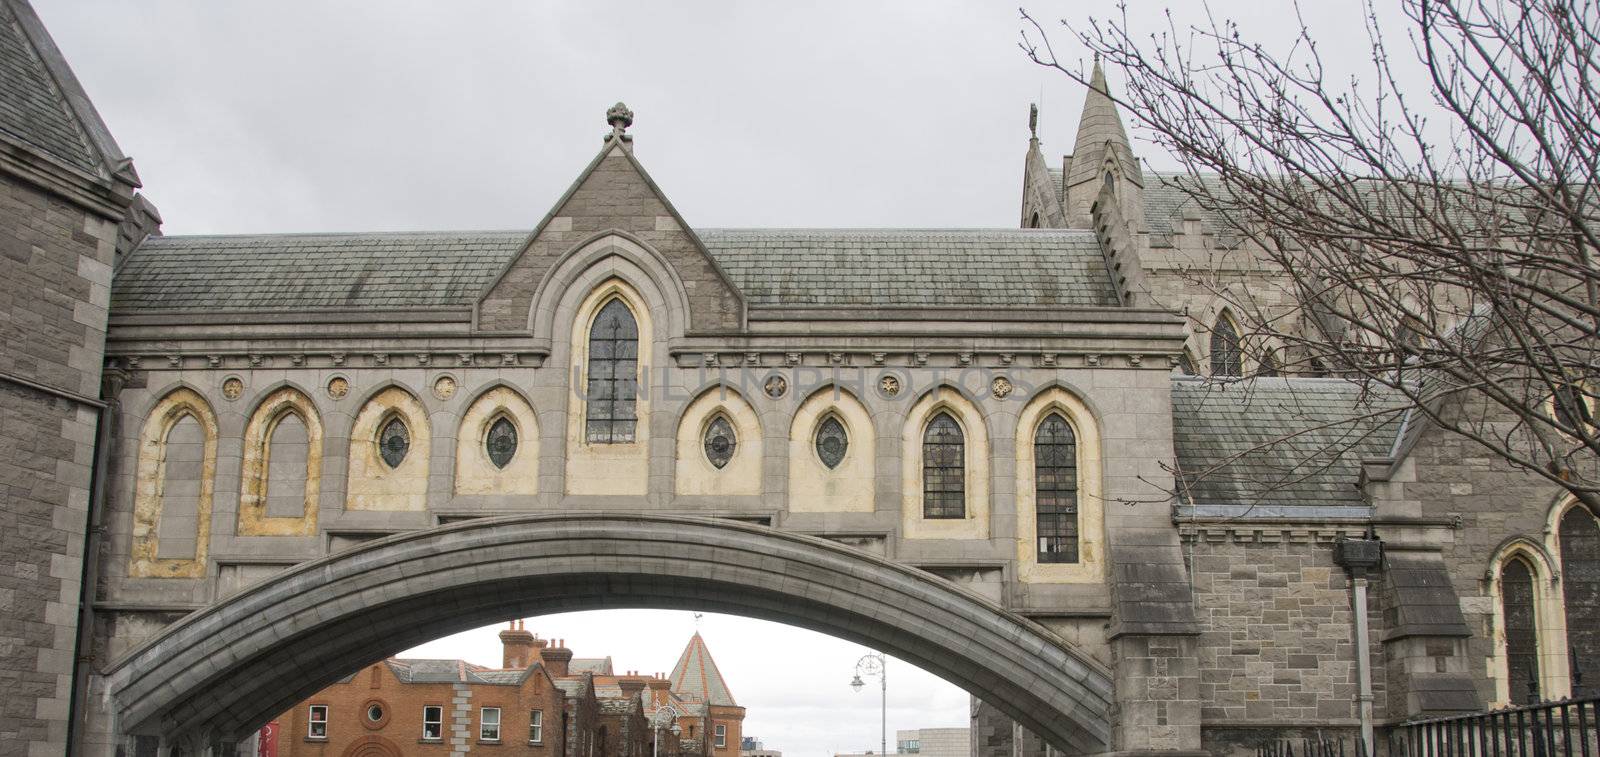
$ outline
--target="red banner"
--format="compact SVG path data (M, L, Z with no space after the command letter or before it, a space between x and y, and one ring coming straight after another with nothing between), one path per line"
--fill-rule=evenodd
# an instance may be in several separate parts
M277 757L277 739L279 728L278 722L273 721L263 726L258 733L257 757Z

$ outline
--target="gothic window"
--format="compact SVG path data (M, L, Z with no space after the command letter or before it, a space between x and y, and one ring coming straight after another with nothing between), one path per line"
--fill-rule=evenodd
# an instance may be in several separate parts
M1264 377L1277 377L1281 375L1281 371L1276 352L1270 350L1263 353L1259 366L1258 375Z
M965 517L965 471L964 436L961 428L948 412L939 412L926 427L923 437L923 515L929 519L952 519Z
M1559 542L1562 570L1561 581L1567 622L1568 648L1572 672L1583 674L1582 692L1574 691L1573 696L1586 696L1600 693L1600 521L1580 504L1570 508L1561 519L1559 526Z
M1036 212L1032 214L1030 222L1029 227L1035 229L1040 228L1040 215Z
M410 447L410 435L409 430L403 420L398 416L394 416L384 423L379 434L379 450L381 458L391 468L398 468L407 455Z
M1519 557L1505 562L1501 575L1501 595L1510 701L1517 703L1528 701L1537 695L1539 673L1537 631L1535 616L1536 576L1527 562Z
M638 351L639 334L636 319L621 299L613 299L601 308L592 328L589 339L586 423L586 438L589 443L630 443L635 440Z
M1225 314L1218 317L1212 329L1210 343L1211 372L1213 376L1228 377L1240 376L1242 372L1239 335L1230 318Z
M848 438L844 427L837 417L830 415L824 419L818 428L815 443L817 454L824 465L830 469L837 468L842 462L848 449Z
M1103 178L1103 182L1106 189L1114 193L1116 188L1116 180L1114 174L1110 171L1106 171Z
M737 447L737 441L733 427L726 417L719 414L708 425L704 434L703 445L707 458L715 468L722 469L730 462Z
M199 420L193 414L186 414L168 430L163 450L164 468L162 472L161 505L157 534L157 558L193 559L197 556L199 537L197 529L204 484L204 454L206 434Z
M1036 432L1034 445L1035 465L1037 556L1039 563L1074 563L1078 561L1078 480L1076 439L1069 423L1058 413L1051 413L1040 424Z
M1561 385L1553 395L1552 402L1555 419L1565 429L1581 432L1585 426L1594 425L1594 420L1587 395L1580 386L1569 383Z
M271 430L268 446L265 495L266 499L266 516L271 517L303 517L307 506L307 483L310 448L308 426L298 413L290 411L281 414Z
M486 452L490 460L497 468L504 469L511 461L515 455L518 445L517 431L514 424L505 416L499 416L490 425L485 440Z
M1178 369L1181 375L1188 376L1196 376L1196 372L1194 360L1186 349L1179 357Z

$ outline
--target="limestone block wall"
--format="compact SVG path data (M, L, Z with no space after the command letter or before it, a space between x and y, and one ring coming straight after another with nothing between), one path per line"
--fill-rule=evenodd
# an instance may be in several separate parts
M94 399L99 396L101 361L117 228L115 223L5 175L0 175L0 377L0 495L4 520L0 527L0 691L7 692L0 710L0 744L12 745L17 753L48 753L66 742L86 520L89 503L97 417Z

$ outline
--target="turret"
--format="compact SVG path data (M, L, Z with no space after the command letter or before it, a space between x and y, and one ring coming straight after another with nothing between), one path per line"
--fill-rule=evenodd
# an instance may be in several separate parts
M1114 102L1110 96L1103 70L1097 57L1081 114L1073 155L1067 165L1064 181L1064 202L1067 225L1073 228L1093 228L1092 207L1103 189L1109 188L1115 194L1123 216L1130 224L1129 233L1137 232L1143 221L1143 176Z

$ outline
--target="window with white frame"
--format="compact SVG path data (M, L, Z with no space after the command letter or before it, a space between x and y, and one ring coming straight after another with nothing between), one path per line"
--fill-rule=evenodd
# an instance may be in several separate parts
M714 745L718 748L722 748L726 746L727 738L727 726L724 724L717 724L715 727L715 740Z
M535 744L542 743L542 710L531 710L529 716L529 742Z
M423 707L423 722L422 739L432 741L442 739L442 706L431 705Z
M483 707L480 711L480 741L500 741L500 721L501 709L496 707Z
M327 739L328 705L310 705L308 709L308 724L307 737L314 739Z

